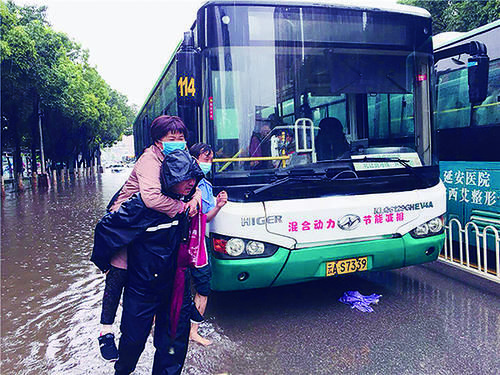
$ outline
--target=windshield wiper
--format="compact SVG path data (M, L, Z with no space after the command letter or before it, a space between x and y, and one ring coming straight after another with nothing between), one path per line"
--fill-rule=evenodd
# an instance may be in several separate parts
M288 182L292 178L288 177L284 177L273 182L256 189L251 192L254 195L256 195L262 192L275 187L279 186Z
M383 158L377 157L373 158L367 157L365 156L364 158L356 159L352 159L353 162L359 162L363 163L368 162L366 163L373 162L397 162L403 166L412 174L416 177L428 182L428 179L422 173L418 172L415 168L409 164L409 160L402 159L397 157L393 157Z
M248 199L252 196L255 196L263 192L280 186L289 182L298 182L303 183L309 181L330 181L333 179L322 176L313 176L301 175L299 176L288 176L280 178L274 181L245 194L245 198ZM424 178L420 174L415 171L415 167L410 166L407 160L395 157L366 157L358 159L340 159L328 160L328 162L339 163L343 163L350 162L354 163L387 162L396 162L400 164L410 171L415 177ZM346 171L341 171L341 173L349 172L351 170L344 170ZM352 171L357 179L358 177L356 173Z
M331 163L359 163L382 162L397 162L409 169L415 168L408 164L409 160L392 157L385 158L381 157L366 157L361 158L345 158L339 159L323 160L320 162Z
M426 180L421 174L416 172L415 168L409 164L409 160L403 159L396 157L369 157L365 156L365 157L357 159L358 158L346 159L340 159L330 160L327 162L343 163L347 162L358 163L362 163L385 162L396 162L400 164L410 171L413 175L419 178Z
M249 198L256 195L268 190L282 185L288 182L298 182L317 181L321 181L325 179L317 176L301 176L299 177L289 176L286 177L282 178L263 186L245 194L245 198Z

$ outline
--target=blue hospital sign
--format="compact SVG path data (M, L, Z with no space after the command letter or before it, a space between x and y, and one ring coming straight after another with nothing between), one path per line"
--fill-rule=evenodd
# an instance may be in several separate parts
M442 168L441 177L447 189L447 198L449 202L454 202L478 205L485 207L496 206L500 199L495 188L498 184L494 184L492 172L488 170L465 168L461 168L455 164L453 167Z

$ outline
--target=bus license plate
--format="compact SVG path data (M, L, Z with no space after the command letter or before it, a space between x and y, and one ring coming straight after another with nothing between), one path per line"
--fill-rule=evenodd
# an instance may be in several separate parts
M335 261L331 261L326 263L326 276L333 276L341 274L353 273L367 270L367 256L363 257L353 258Z

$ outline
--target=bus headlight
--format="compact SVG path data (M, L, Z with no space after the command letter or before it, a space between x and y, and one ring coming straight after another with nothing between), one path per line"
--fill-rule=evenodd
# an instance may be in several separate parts
M239 238L216 234L212 234L210 235L213 254L216 257L222 259L237 259L267 257L274 255L278 249L277 245L267 243L248 239Z
M432 219L427 222L420 225L411 231L410 230L410 234L415 238L423 238L442 233L444 225L443 224L443 216L437 217Z
M415 236L418 237L425 237L427 236L429 232L429 228L426 222L425 224L422 224L417 227L412 231Z
M265 245L261 242L255 241L249 241L246 246L246 250L247 254L252 255L258 255L263 254L265 249Z
M225 250L227 254L232 256L234 257L238 256L242 254L245 248L245 244L243 240L238 238L231 238L231 239L227 241Z
M441 218L439 217L433 219L428 222L429 231L433 233L439 233L443 228L443 222Z

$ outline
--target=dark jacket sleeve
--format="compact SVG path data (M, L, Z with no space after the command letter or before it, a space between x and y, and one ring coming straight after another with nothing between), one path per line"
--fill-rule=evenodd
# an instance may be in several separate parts
M121 205L118 211L106 214L96 225L94 236L94 245L91 257L91 261L100 269L104 272L110 268L110 261L117 251L131 243L135 238L146 230L148 223L149 210L146 208L139 195L135 195Z

